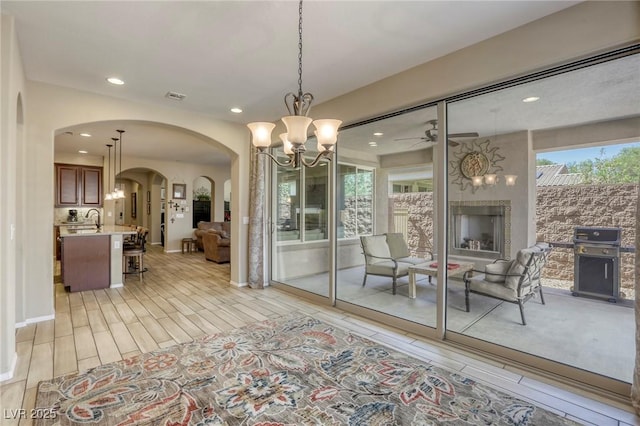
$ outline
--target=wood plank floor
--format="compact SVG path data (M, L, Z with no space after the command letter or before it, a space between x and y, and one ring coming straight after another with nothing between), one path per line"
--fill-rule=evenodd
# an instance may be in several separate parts
M629 405L605 399L530 375L477 355L455 350L442 343L429 340L330 307L317 305L274 288L255 290L230 286L229 264L218 265L205 260L203 253L178 253L164 254L159 246L150 246L145 258L145 264L149 269L141 283L135 275L127 277L124 288L68 293L61 284L55 284L56 319L16 329L18 361L13 378L0 384L0 425L30 424L30 420L11 419L10 410L22 408L29 410L34 407L37 382L129 357L141 353L189 341L204 335L228 330L262 320L278 318L296 311L311 314L315 317L388 345L439 366L460 371L468 376L584 424L603 425L640 425L640 420Z

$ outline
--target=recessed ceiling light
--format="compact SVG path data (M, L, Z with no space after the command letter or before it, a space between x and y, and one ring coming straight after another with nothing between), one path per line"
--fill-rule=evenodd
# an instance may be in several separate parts
M373 141L370 141L368 144L373 147L376 147L377 146L377 142Z
M522 102L528 103L537 101L541 98L534 96L530 97L528 97L523 99Z
M234 107L229 110L232 112L238 114L243 112L242 108Z
M106 79L109 83L116 85L124 85L124 81L116 77L110 77Z
M91 137L92 135L88 133L80 133L80 136L85 137Z
M85 150L79 150L78 152L82 154L86 154L89 152Z
M377 137L382 136L383 136L383 133L381 132L376 132L372 134L375 136L379 136Z

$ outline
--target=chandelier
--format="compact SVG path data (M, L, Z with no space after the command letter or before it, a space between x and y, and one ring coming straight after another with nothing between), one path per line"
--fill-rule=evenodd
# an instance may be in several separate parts
M337 140L337 131L342 121L333 119L325 119L313 120L308 116L314 98L311 93L303 93L302 88L302 0L299 3L299 11L298 34L299 38L298 49L298 93L288 92L283 99L290 115L281 118L286 127L287 132L279 135L283 145L284 153L288 156L288 160L280 161L267 151L271 144L271 134L276 125L272 122L254 122L247 125L251 131L253 145L258 149L258 153L267 155L277 164L283 167L290 166L296 169L303 165L307 167L315 167L324 157L329 161ZM313 122L316 129L314 133L317 140L317 149L318 153L315 159L308 161L304 158L305 148L309 125Z

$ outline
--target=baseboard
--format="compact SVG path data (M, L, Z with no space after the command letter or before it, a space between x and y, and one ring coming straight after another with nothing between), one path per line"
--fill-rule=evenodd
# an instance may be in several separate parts
M182 253L182 250L178 249L174 250L167 250L166 253Z
M14 352L11 364L9 371L1 373L0 374L0 382L9 380L13 378L17 361L17 354L18 353Z
M240 288L240 287L244 287L248 286L248 283L246 282L242 283L238 283L234 281L230 281L230 284L233 286Z
M15 323L15 327L16 329L24 327L27 325L27 322L22 321L24 322L19 322Z
M55 319L55 314L51 314L51 315L40 316L40 317L29 318L25 320L26 325L31 324L32 324Z
M117 283L113 284L110 285L110 288L119 288L124 287L124 285L121 281L121 283Z

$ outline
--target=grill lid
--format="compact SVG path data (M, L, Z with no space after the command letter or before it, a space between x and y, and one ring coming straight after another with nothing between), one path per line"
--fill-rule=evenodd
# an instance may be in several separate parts
M574 230L574 243L586 243L584 242L603 244L616 245L620 245L621 241L621 228L591 227L576 227Z

